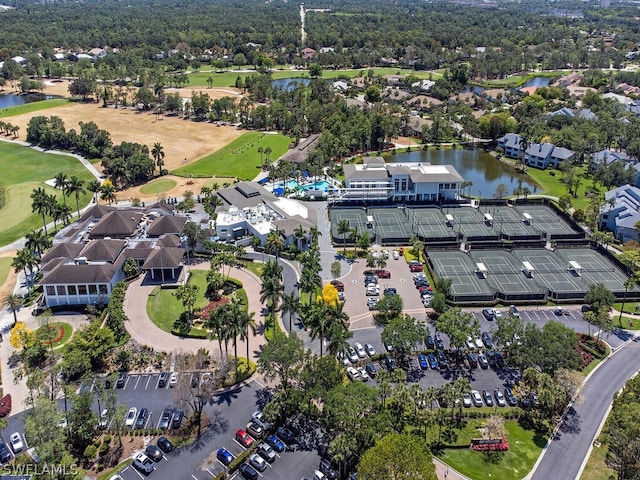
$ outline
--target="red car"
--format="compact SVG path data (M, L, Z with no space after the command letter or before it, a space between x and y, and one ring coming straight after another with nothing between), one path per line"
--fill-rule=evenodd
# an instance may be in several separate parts
M235 437L238 442L245 448L249 448L253 445L254 441L252 437L245 431L241 429L238 429L235 434Z
M344 286L343 282L336 280L334 280L330 282L337 290L339 292L343 292L344 290Z
M391 273L389 271L385 270L378 270L377 273L378 278L389 278L391 277Z
M410 271L413 272L422 272L423 270L423 266L420 264L411 264L410 267Z

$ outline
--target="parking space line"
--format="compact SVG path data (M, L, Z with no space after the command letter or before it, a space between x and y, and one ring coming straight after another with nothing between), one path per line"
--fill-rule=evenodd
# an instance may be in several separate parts
M145 390L147 389L151 380L152 376L148 376L148 378L145 386Z
M204 469L213 477L215 478L216 476L212 471L205 467Z
M139 375L136 376L136 381L134 387L134 389L136 389L139 381L140 381L141 376Z
M142 479L146 478L137 470L138 469L133 468L131 469ZM155 466L154 469L155 471Z
M192 473L191 477L195 480L198 480L198 478L194 475Z

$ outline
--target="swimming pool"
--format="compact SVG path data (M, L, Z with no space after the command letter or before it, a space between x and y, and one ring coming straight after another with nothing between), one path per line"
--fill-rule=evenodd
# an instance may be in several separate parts
M327 193L329 188L331 185L329 181L324 180L318 181L311 183L306 183L300 184L295 180L290 180L285 183L279 182L271 185L271 190L275 193L279 195L285 194L284 193L285 188L292 191L300 191L298 190L307 191L312 190L321 191Z
M325 180L321 180L323 181L318 181L311 184L306 184L302 185L303 190L307 191L310 190L315 190L322 191L326 193L330 187L330 183Z

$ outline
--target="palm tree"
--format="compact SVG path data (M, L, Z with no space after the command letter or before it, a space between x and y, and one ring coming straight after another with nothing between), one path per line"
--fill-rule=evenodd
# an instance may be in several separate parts
M296 239L297 247L299 251L302 251L302 240L304 237L306 233L302 225L300 225L294 229L294 235Z
M249 331L251 330L253 337L256 333L256 322L254 317L255 313L243 310L238 320L240 327L240 339L246 343L246 348L247 366L249 363L249 337L250 339Z
M94 197L94 201L97 205L98 201L97 193L101 191L101 182L96 179L94 179L89 182L87 186L87 190L93 193Z
M626 279L623 285L625 289L624 297L623 298L622 305L620 309L619 322L621 328L622 324L621 320L627 295L628 290L629 290L635 287L638 279L634 274Z
M12 265L14 268L15 273L24 272L27 283L28 285L30 282L30 275L33 271L34 267L37 263L35 259L34 254L29 248L24 248L17 251L16 256L12 261Z
M43 187L39 187L31 193L32 204L31 205L32 212L37 213L42 217L44 231L47 236L46 220L46 216L49 212L50 208L50 204L47 194Z
M227 319L228 319L227 330L229 337L233 339L234 354L236 369L237 373L238 363L237 342L238 336L244 335L245 327L242 316L247 314L239 300L234 297L229 304L228 314ZM248 336L247 338L247 352L248 350ZM247 354L247 364L249 360L248 353Z
M342 235L343 241L343 254L346 255L346 247L347 235L350 231L350 224L349 220L343 219L339 221L337 229L337 233L338 235Z
M283 233L280 229L276 228L268 234L265 246L267 251L270 253L275 254L276 258L280 255L279 254L284 247L284 242Z
M283 295L282 299L282 303L281 310L283 315L288 315L289 319L289 331L292 332L292 318L295 314L299 312L300 304L298 297L293 290L290 294Z
M160 175L164 164L165 153L162 146L160 142L156 142L153 146L151 153L158 168Z
M222 346L222 341L226 325L224 316L224 312L222 308L218 307L219 308L213 309L209 312L209 317L205 319L204 327L212 331L215 335L217 339L219 345L220 353L220 358L223 359Z
M194 284L186 284L182 285L176 290L175 295L182 303L184 307L187 314L187 321L190 322L193 311L194 306L197 300L198 286Z
M319 339L320 341L320 357L323 357L323 341L328 335L331 325L331 320L325 313L324 305L318 302L312 302L305 310L306 315L305 324L311 328L309 333L312 340Z
M83 196L86 192L84 185L84 181L80 179L74 175L69 180L67 184L67 190L68 194L74 194L75 196L78 217L80 217L79 206L79 197L82 193Z
M312 225L309 230L309 234L311 238L311 243L313 244L317 244L319 237L323 234L319 231L319 227L316 225Z
M14 326L17 322L17 310L23 305L24 301L23 296L13 293L6 295L4 302L4 306L9 308L12 311L14 319Z
M61 189L63 198L63 202L66 206L66 196L68 181L67 175L63 172L58 172L54 178L55 184L55 189Z
M109 206L114 201L116 201L115 188L113 184L107 183L101 186L101 194L100 198L108 202Z
M521 168L524 172L525 160L525 155L526 151L529 146L529 142L527 138L521 135L519 143L520 150L519 163L521 167Z
M262 283L260 293L260 301L268 304L269 311L271 320L274 322L274 331L275 333L276 321L276 312L278 309L278 304L284 291L282 267L278 264L276 260L270 260L264 264L264 267L261 273L261 277Z
M339 324L334 324L331 329L330 334L330 338L329 342L327 346L327 351L331 354L335 356L340 352L344 352L350 345L349 344L348 339L353 337L353 333L347 329L342 328Z
M26 242L26 247L37 254L38 258L42 256L43 251L51 247L51 242L46 235L43 230L34 230L25 234Z

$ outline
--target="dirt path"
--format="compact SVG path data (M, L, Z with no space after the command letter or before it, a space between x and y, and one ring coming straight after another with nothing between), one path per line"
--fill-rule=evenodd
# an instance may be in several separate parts
M17 279L17 275L11 266L7 276L7 277L3 283L0 287L0 300L3 304L7 295L13 293L16 283ZM0 257L15 257L17 251L14 250L10 251L0 252Z

